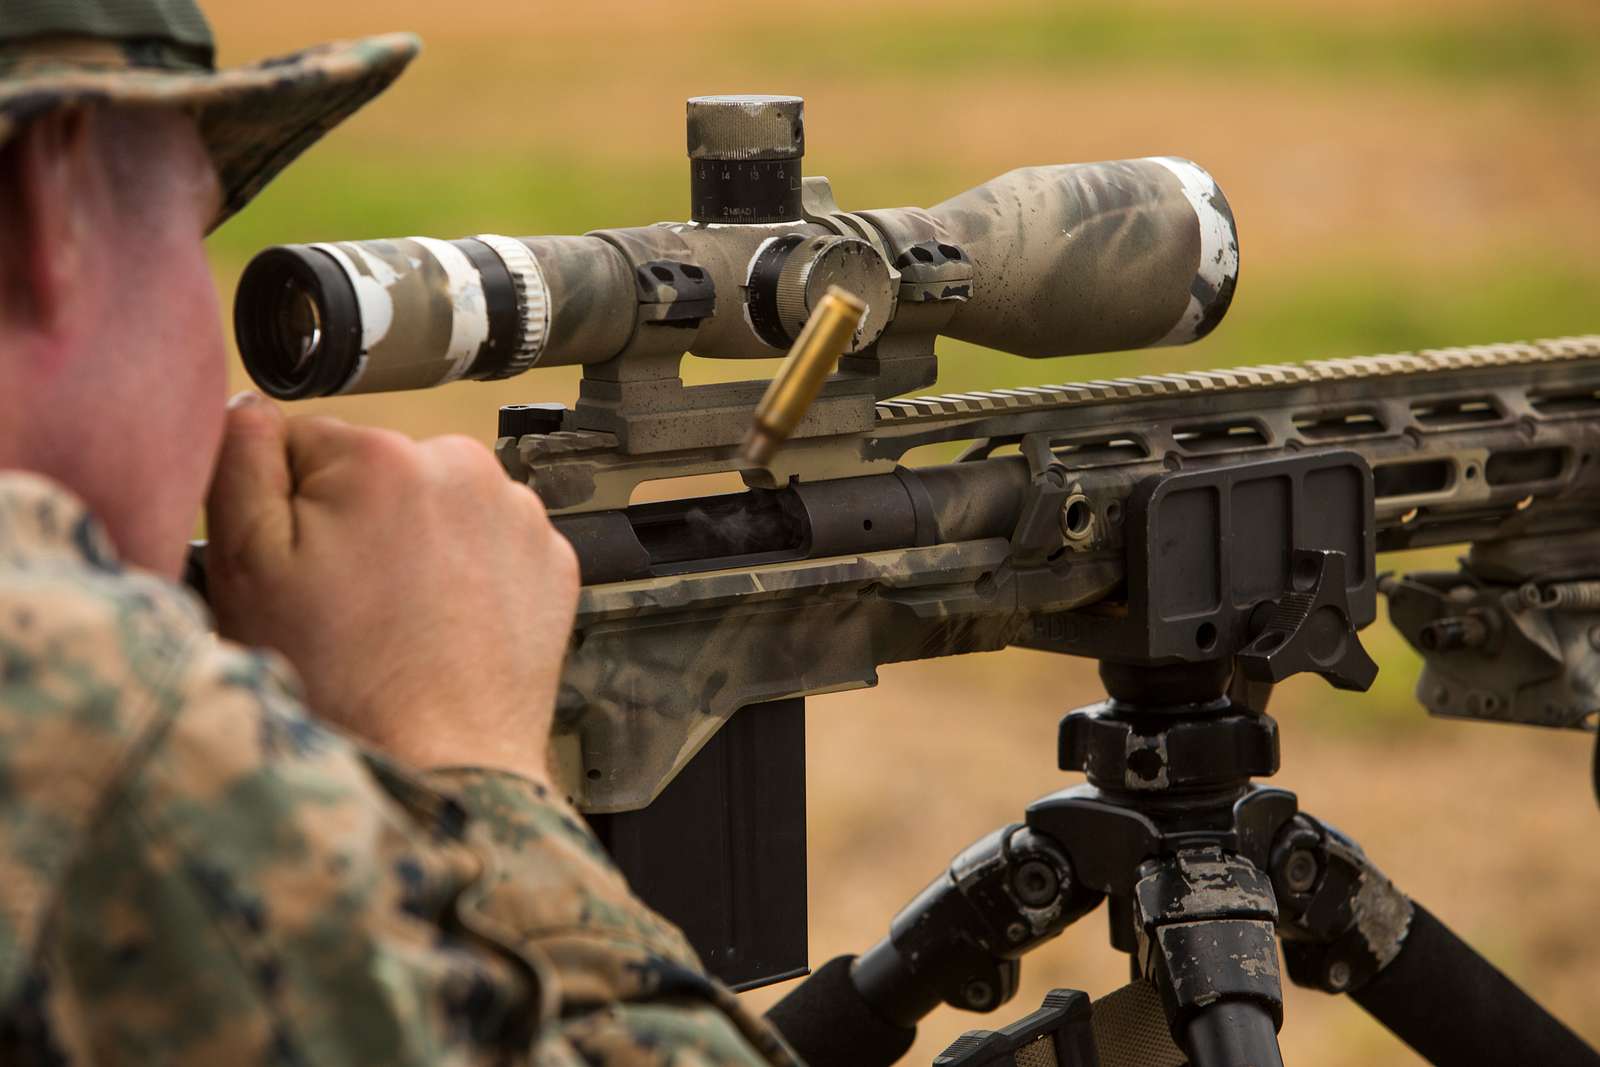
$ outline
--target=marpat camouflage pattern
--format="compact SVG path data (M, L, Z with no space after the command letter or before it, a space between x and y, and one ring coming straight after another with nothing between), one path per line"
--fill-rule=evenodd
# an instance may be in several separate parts
M194 598L165 581L120 567L96 521L66 492L31 474L0 474L0 1004L0 1061L9 1064L349 1064L719 1065L797 1064L775 1035L705 975L680 933L637 901L574 811L539 785L505 773L466 769L415 775L319 724L302 706L284 662L216 640Z

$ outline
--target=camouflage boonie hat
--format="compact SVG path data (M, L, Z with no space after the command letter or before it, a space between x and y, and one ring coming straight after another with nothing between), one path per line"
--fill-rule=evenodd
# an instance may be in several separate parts
M0 0L0 147L28 121L60 108L100 103L178 107L192 113L213 160L222 190L222 205L212 229L235 213L283 168L320 137L388 86L417 52L421 42L410 34L393 34L316 46L290 55L224 71L215 70L213 33L194 0Z

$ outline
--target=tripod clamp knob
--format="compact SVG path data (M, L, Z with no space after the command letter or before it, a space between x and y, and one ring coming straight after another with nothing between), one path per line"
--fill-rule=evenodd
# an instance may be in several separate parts
M858 957L852 966L851 981L878 1017L909 1028L940 1003L966 1011L988 1012L1007 1002L1016 992L1022 955L1053 937L1100 902L1102 894L1077 882L1069 858L1052 840L1022 824L1011 824L984 836L963 851L892 921L889 936Z
M1298 984L1332 993L1358 992L1399 955L1413 922L1414 906L1366 856L1360 847L1333 828L1302 812L1281 827L1272 846L1269 870L1279 908L1283 953L1290 977Z
M1343 552L1332 550L1292 550L1289 563L1290 589L1277 599L1260 603L1249 620L1254 635L1235 658L1240 672L1251 681L1275 683L1302 672L1317 673L1338 689L1364 691L1370 687L1379 669L1361 644L1354 625L1347 585L1348 561Z

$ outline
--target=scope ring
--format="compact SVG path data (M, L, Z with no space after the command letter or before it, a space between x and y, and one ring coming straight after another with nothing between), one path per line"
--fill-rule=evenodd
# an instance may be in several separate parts
M498 256L512 277L522 318L522 332L515 352L505 365L486 380L497 380L515 376L535 366L541 356L548 328L549 304L546 285L537 260L525 245L513 238L492 234L477 234L474 238L487 246Z

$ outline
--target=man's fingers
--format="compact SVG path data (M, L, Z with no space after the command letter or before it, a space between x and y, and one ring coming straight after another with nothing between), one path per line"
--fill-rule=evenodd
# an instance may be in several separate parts
M243 393L230 401L222 446L207 503L207 526L214 554L230 562L248 553L283 551L291 544L293 524L290 498L294 487L288 461L286 419L278 408L254 393Z

